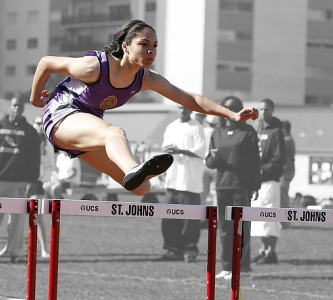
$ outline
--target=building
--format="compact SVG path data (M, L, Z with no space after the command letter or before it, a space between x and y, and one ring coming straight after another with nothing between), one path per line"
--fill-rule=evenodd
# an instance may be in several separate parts
M49 5L49 1L39 0L20 1L4 0L0 2L0 45L1 49L0 54L0 98L10 99L19 93L25 93L30 90L33 76L40 57L48 53L49 45L49 16L50 12Z
M327 161L333 158L331 140L328 129L331 123L333 96L333 0L169 0L165 1L147 0L1 0L0 5L1 24L0 29L0 98L10 99L18 93L29 93L33 74L40 57L47 55L80 56L90 49L101 49L112 37L113 33L128 19L142 19L151 24L156 30L159 42L158 55L153 68L173 83L187 90L203 94L217 101L230 94L236 95L248 103L256 103L262 99L269 97L277 104L277 116L292 120L295 136L300 155L304 155L308 162L308 169L312 168L314 159L325 158L317 167L328 169ZM138 94L130 101L135 103L148 102L171 103L155 93L146 92ZM51 76L47 88L51 89L62 78L58 76ZM324 134L319 134L323 126L320 121L323 112L325 112L325 127ZM311 175L310 183L318 177ZM315 143L309 132L314 132ZM326 185L330 186L333 182L329 179ZM323 177L328 176L325 170ZM311 118L312 122L306 122Z
M29 92L34 71L40 57L47 54L55 55L78 56L91 49L100 49L111 39L114 32L127 20L132 18L143 19L156 28L159 40L159 53L154 68L176 84L184 88L204 94L213 99L219 99L228 94L236 94L246 101L257 101L265 97L271 97L279 105L288 106L319 105L330 106L333 102L333 2L329 0L189 0L170 0L166 1L146 0L100 0L88 1L66 0L2 0L0 4L1 27L0 32L0 64L2 71L0 75L0 97L8 99L18 91ZM159 101L158 95L137 96L137 101ZM59 80L51 78L51 85Z

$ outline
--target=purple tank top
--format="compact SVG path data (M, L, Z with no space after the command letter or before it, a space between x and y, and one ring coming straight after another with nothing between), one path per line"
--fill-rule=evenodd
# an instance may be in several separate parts
M89 51L85 56L95 56L98 58L100 65L100 78L95 84L86 84L80 80L68 77L57 85L54 98L56 101L63 102L61 100L64 96L72 100L71 106L78 108L84 112L90 113L102 118L105 110L119 107L123 105L133 96L140 91L143 78L145 73L145 69L141 68L137 73L134 80L131 85L125 88L116 88L111 85L109 78L109 71L108 58L106 52L94 51Z

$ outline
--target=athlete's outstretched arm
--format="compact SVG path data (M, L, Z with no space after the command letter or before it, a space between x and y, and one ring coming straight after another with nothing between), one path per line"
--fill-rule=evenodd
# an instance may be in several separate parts
M153 90L167 98L194 111L206 114L216 115L217 116L237 120L235 121L243 122L249 119L257 120L258 114L258 109L245 107L241 111L236 113L224 107L210 99L204 96L198 94L187 92L173 85L166 79L162 76L151 70L148 70L141 90L146 90L150 89Z

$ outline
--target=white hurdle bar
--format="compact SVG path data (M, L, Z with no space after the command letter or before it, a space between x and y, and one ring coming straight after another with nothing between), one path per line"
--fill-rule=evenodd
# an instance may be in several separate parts
M39 207L37 199L21 198L8 198L0 197L0 213L3 214L7 213L10 214L29 214L29 225L28 234L27 257L26 290L26 300L35 300L36 280L36 273L37 251L37 223L38 207Z
M280 208L250 207L242 207L242 221L254 221L277 222L290 222L313 223L333 223L333 210L325 209L314 209L292 208ZM238 206L227 206L225 216L226 220L233 220L233 216L234 210Z
M218 210L217 206L189 205L131 202L105 201L79 200L61 199L63 200L42 199L41 206L41 213L46 214L51 214L50 253L49 277L48 294L48 300L57 300L58 271L59 249L60 215L92 216L115 217L127 217L169 219L185 219L208 220L208 239L206 285L206 300L215 300L215 277L216 255L216 244L217 226Z
M333 210L325 209L314 209L292 208L279 208L253 207L231 206L227 206L225 212L225 219L234 221L233 246L232 269L232 275L230 299L233 300L239 300L240 280L240 269L242 245L242 227L243 221L253 221L276 222L287 222L310 223L333 223Z

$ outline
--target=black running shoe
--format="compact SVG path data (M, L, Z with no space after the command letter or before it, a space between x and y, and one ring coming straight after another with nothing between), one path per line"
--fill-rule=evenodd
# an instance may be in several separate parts
M261 260L265 258L266 254L265 255L265 251L259 251L259 254L250 261L253 263L257 263Z
M129 190L133 190L140 186L142 183L150 179L163 173L170 167L173 162L173 156L169 154L160 154L162 155L157 155L153 157L147 161L131 169L128 174L125 175L123 182L125 189Z

